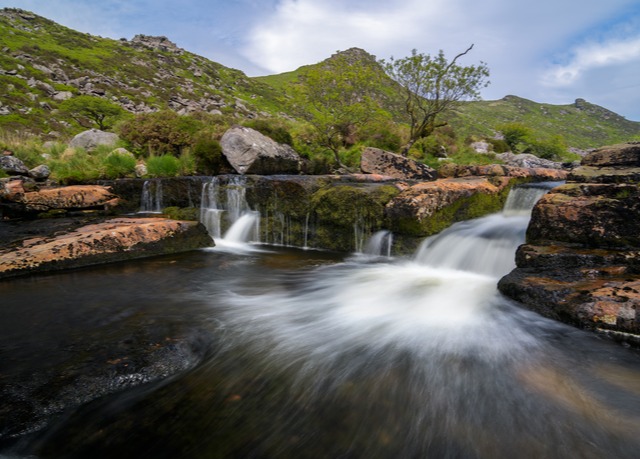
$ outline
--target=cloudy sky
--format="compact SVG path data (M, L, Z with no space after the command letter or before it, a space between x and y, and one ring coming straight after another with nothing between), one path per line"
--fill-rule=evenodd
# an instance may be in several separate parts
M414 49L433 55L442 49L449 58L473 44L475 48L459 63L468 65L486 62L491 71L491 84L483 93L483 98L490 100L513 94L539 102L568 105L578 97L607 108L635 121L640 121L640 0L259 0L0 0L0 6L23 8L77 30L110 38L132 38L135 34L164 35L185 49L253 76L291 71L302 65L319 62L339 50L359 46L379 58L405 57Z

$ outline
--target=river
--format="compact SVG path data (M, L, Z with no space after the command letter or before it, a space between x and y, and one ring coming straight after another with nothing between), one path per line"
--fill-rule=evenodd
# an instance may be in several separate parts
M425 242L412 258L393 257L387 246L378 253L348 255L237 242L195 252L4 281L0 284L0 393L6 400L0 434L0 458L557 458L636 458L640 449L640 354L590 333L548 320L503 297L496 289L497 280L513 267L513 252L523 240L529 215L515 206L499 214L459 224ZM128 352L135 347L156 348L173 356L151 376ZM119 387L95 388L111 370ZM127 358L136 371L126 373Z

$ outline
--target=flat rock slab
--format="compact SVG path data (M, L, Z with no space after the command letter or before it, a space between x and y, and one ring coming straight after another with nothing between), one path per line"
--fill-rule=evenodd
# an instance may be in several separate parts
M162 218L114 218L103 222L86 225L65 233L48 237L35 237L23 240L20 247L6 248L0 252L0 279L35 272L71 268L156 255L181 252L203 247L212 246L213 242L203 226L196 221L181 221Z

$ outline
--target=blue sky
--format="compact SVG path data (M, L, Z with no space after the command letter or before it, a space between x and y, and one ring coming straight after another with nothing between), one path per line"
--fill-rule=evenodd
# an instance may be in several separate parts
M181 47L227 66L239 69L251 76L278 73L323 60L337 51L357 46L381 58L408 56L414 47L420 52L435 54L442 48L449 58L473 44L474 49L460 64L487 63L491 71L491 84L481 95L489 101L511 94L546 103L570 104L578 97L607 108L635 121L640 121L640 0L630 0L385 0L87 0L0 0L0 6L23 8L80 31L111 38L132 38L135 34L165 35Z

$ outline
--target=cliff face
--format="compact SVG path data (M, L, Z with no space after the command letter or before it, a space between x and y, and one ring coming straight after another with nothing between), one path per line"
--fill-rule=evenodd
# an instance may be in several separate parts
M640 175L640 143L630 143L601 148L584 157L581 166L572 172L566 185L556 188L541 199L534 209L527 233L527 244L520 247L516 256L517 268L500 281L499 290L545 316L589 329L597 330L632 344L640 345L640 187L637 180Z

